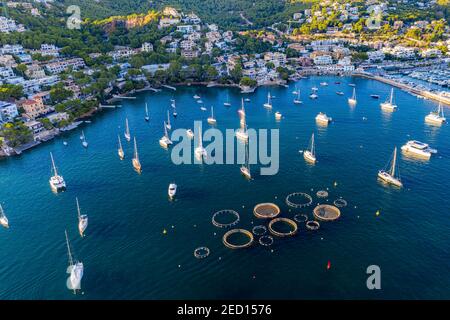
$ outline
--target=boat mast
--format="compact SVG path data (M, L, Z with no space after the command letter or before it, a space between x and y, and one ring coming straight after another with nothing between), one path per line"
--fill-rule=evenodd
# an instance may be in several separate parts
M66 243L68 251L69 261L69 265L72 266L74 265L73 258L71 253L70 246L68 238L67 231L65 230Z
M54 176L55 176L59 175L57 173L57 171L54 160L52 153L50 152L51 159L52 163L53 170L54 172Z
M271 95L269 91L268 96L268 102L267 102L270 106L271 102Z
M198 140L199 138L199 143L198 147L201 148L203 148L202 143L202 134L201 127L199 127L199 133Z
M390 175L393 177L395 177L396 161L397 151L397 147L395 147L394 150L392 165Z
M391 88L390 102L391 106L393 102L393 88Z
M315 154L315 150L314 139L314 133L312 134L311 143L311 153L314 157Z
M211 118L214 119L213 106L211 106Z
M120 137L118 134L118 136L119 150L123 150Z
M78 217L80 220L81 216L80 209L78 199L76 196L77 211L78 213Z
M4 215L4 212L2 207L0 203L0 217L1 219Z
M170 126L170 121L169 110L167 110L167 121L168 119L167 125Z
M139 160L137 146L136 139L134 136L134 153L135 153L134 157L138 162Z
M245 145L246 149L246 153L245 157L246 156L245 160L246 164L246 168L247 168L250 174L250 170L249 155L249 145L247 144Z
M164 123L164 136L168 138L167 126L165 120Z
M128 122L128 118L126 118L126 134L129 135L130 135Z
M244 100L245 99L241 98L241 109L244 113L245 111L244 104Z
M147 101L145 104L145 111L147 118L148 116L148 110Z

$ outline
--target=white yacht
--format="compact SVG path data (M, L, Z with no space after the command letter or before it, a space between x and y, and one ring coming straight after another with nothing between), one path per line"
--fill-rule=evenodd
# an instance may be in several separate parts
M390 97L384 102L380 104L381 108L384 110L389 111L393 111L397 109L397 105L394 102L394 98L393 93L394 89L392 87L391 90Z
M9 228L9 223L8 219L5 214L1 205L0 203L0 225L1 225L6 228Z
M118 135L118 153L120 160L123 160L124 158L124 152L121 142L120 135Z
M245 117L246 116L244 104L243 98L241 101L241 107L238 111L238 113L241 117Z
M392 158L389 162L385 169L379 171L378 174L378 178L384 182L388 184L391 184L398 187L402 187L403 185L400 179L400 178L396 164L397 152L397 148L395 147ZM389 170L387 171L388 166Z
M245 162L241 167L240 169L241 173L245 178L250 179L251 179L251 174L249 160L249 151L248 149L249 147L247 143L245 146Z
M203 106L199 108L201 109L199 110L203 111L207 111L207 108Z
M81 237L84 237L84 233L88 225L88 216L85 214L82 215L80 209L78 198L76 198L77 209L78 217L78 229Z
M348 98L348 103L353 106L357 104L356 93L356 88L353 88L353 93L351 98Z
M292 91L293 96L294 95L298 95L299 90L296 85L294 91Z
M245 102L250 102L251 101L250 98L245 98Z
M166 128L169 130L171 130L172 126L171 128L170 119L169 110L167 110L167 119Z
M314 134L313 132L310 142L309 149L304 151L303 154L305 160L313 164L316 162L315 145L314 138Z
M128 142L131 141L131 137L129 128L128 119L129 118L126 118L125 123L125 129L124 136L125 138Z
M328 83L326 82L320 82L320 85L323 86L328 86Z
M204 102L200 99L198 100L197 101L198 104L202 104Z
M189 139L193 139L194 138L194 134L192 130L191 129L187 129L186 132L186 134Z
M145 115L144 120L148 122L150 119L148 109L147 103L145 103Z
M82 131L82 135L81 135L82 137L81 142L82 140L82 145L85 149L86 148L88 147L88 143L85 136L84 131Z
M428 144L419 141L413 140L411 140L401 147L401 149L404 153L406 155L416 156L428 159L432 156L430 155L437 153L437 150L435 149L430 148Z
M171 183L170 185L169 183L168 191L168 195L170 199L173 199L175 197L177 190L177 185L175 183Z
M275 119L277 120L281 120L282 116L282 114L278 111L276 112L275 113Z
M270 109L272 108L272 101L271 103L272 98L270 92L269 92L267 97L267 101L266 104L265 102L263 106Z
M300 98L300 90L297 91L297 96L294 100L294 102L293 100L294 104L302 104L302 102Z
M247 127L244 120L244 125L240 128L236 130L236 137L241 140L245 142L246 140L247 142L249 138L248 134Z
M319 91L318 90L318 89L315 85L313 88L312 86L312 91L315 92Z
M201 98L199 95L196 94L192 97L197 100Z
M212 125L215 125L217 121L216 120L214 117L213 108L213 106L211 106L211 116L207 118L207 122Z
M200 126L199 130L198 139L198 145L194 150L196 158L200 160L205 157L207 157L207 153L205 148L203 147L202 140L202 131Z
M436 125L441 125L446 122L446 117L445 119L443 108L441 102L439 102L438 108L437 110L432 112L425 117L425 122L429 124Z
M168 148L171 144L172 146L172 141L170 139L168 135L166 123L164 121L164 135L159 141L160 145L164 148Z
M68 289L73 290L76 294L76 290L80 290L81 288L81 281L83 277L84 270L84 266L82 262L74 260L71 253L70 246L68 238L67 231L65 231L67 250L68 250L69 264L69 265L66 272L70 275L66 282L66 285Z
M133 168L137 171L135 172L141 173L142 171L141 163L140 162L137 147L136 139L134 136L134 156L132 160L132 162Z
M318 95L314 92L313 92L308 96L312 99L317 99L318 97Z
M52 169L54 174L51 177L49 181L52 191L57 192L62 191L66 189L66 184L64 180L63 176L59 175L58 174L57 170L52 153L50 153L50 155L52 163Z
M63 141L63 145L66 146L68 145L68 142L67 141Z
M320 112L315 118L316 122L320 124L323 124L328 125L332 120L332 118L327 116L325 113Z

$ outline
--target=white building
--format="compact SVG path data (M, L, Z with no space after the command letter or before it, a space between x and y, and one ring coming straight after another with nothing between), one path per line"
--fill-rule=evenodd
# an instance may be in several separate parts
M325 65L332 64L332 57L329 55L319 55L321 56L317 56L313 59L315 64L318 65Z
M380 62L384 60L385 56L386 55L382 52L384 51L370 51L372 52L367 52L368 56L368 61L371 62Z
M16 22L12 19L2 16L0 16L0 32L2 33L17 32L21 32L25 31L25 30L24 26L20 24L16 24Z
M152 44L148 42L144 42L142 45L141 50L144 52L152 52L153 50L153 46Z
M2 54L8 54L17 55L25 52L23 46L19 45L11 45L7 44L0 48L1 55Z
M0 67L0 78L5 79L10 78L15 76L15 75L11 67Z
M17 107L17 105L13 103L2 101L0 101L0 122L8 122L13 120L13 119L19 115Z
M39 52L40 52L42 56L49 56L58 57L60 49L54 45L52 44L41 44L41 46Z

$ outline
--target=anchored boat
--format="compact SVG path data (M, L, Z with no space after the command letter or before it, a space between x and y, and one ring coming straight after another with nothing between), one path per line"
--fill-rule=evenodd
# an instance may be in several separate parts
M205 157L205 158L207 157L207 153L205 148L203 147L202 140L202 131L200 126L199 130L198 139L198 145L194 150L196 158L200 160Z
M167 119L166 128L169 130L171 130L172 126L171 128L170 119L169 110L167 110Z
M378 174L378 178L384 182L398 187L402 187L403 185L400 178L399 171L397 167L396 160L397 162L397 147L395 147L394 150L393 155L391 159L385 169L379 171ZM386 169L389 168L389 170Z
M80 290L81 288L81 281L83 277L84 270L84 266L82 262L73 259L68 238L67 231L65 231L66 242L68 253L69 261L69 265L66 272L70 275L66 282L66 285L68 289L73 290L76 294L76 290Z
M118 134L118 153L120 160L123 160L124 158L124 152L121 142L120 136Z
M177 185L175 183L171 183L170 185L169 183L168 191L168 195L170 199L173 199L175 197L177 189Z
M7 218L1 205L0 203L0 225L1 225L6 228L9 228L9 223L8 218Z
M277 111L276 113L275 111L275 119L277 120L281 120L282 116L282 114L281 113Z
M132 160L132 162L133 168L137 171L135 172L141 173L142 171L141 163L140 162L137 147L136 139L134 136L134 156Z
M316 117L315 119L317 123L327 125L332 121L332 118L327 116L325 113L320 112Z
M307 150L303 152L304 159L308 162L315 164L316 160L315 149L314 134L313 132L310 142L310 144Z
M187 129L186 132L186 134L189 139L193 139L194 138L194 134L192 130L191 129Z
M247 143L245 146L245 163L241 166L240 170L243 176L248 179L251 179L251 174L249 160L249 147Z
M439 125L439 126L446 122L446 117L445 119L443 108L440 100L439 102L438 108L437 110L432 112L425 117L425 122L429 124L435 125Z
M80 209L78 198L76 198L77 209L78 217L78 226L79 232L81 237L84 237L84 232L86 229L88 225L88 216L84 214L82 216Z
M164 135L159 141L160 145L164 148L168 148L172 143L168 135L166 123L164 121Z
M267 108L271 109L272 107L272 101L271 103L272 98L270 93L269 91L267 98L267 102L263 104L265 105L262 105L266 108Z
M428 144L418 141L414 140L410 140L404 145L401 148L405 155L417 156L423 158L430 159L431 155L437 153L437 150L435 149L430 148Z
M214 117L213 108L213 106L211 106L211 115L212 116L208 117L207 122L212 125L215 125L217 121L216 120Z
M294 100L293 102L295 103L293 104L301 104L302 102L300 98L300 90L297 91L297 96Z
M50 155L52 163L52 169L54 174L51 177L49 181L52 191L57 193L66 189L66 184L64 180L63 176L59 175L58 174L57 170L52 153L50 151Z
M356 93L356 88L353 88L353 92L352 97L348 99L348 103L351 105L355 105L357 104Z
M144 118L146 122L147 120L147 123L150 119L148 109L147 103L145 103L145 116Z
M85 136L84 131L82 131L81 137L82 145L85 149L86 148L88 147L88 143Z
M243 98L241 101L241 107L238 111L238 113L241 117L245 117L246 116L244 104Z
M225 103L224 101L224 106L228 107L231 106L230 99L229 98L229 94L227 91L227 99Z
M131 139L130 131L129 129L128 118L126 118L125 123L125 127L124 136L127 142L128 140L128 143Z
M381 108L384 110L389 111L393 111L397 109L397 105L394 102L394 98L393 94L394 90L392 87L391 90L390 96L385 102L380 104Z

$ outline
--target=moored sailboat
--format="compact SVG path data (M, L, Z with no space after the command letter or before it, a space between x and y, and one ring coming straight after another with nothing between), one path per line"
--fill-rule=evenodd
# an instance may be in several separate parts
M1 225L6 228L9 228L9 223L8 218L7 218L1 205L0 203L0 225Z
M88 216L85 214L82 215L80 209L78 198L76 198L77 209L78 219L78 229L81 237L84 237L84 233L88 225Z
M145 115L144 120L148 122L150 119L148 110L148 106L146 102L145 104Z
M207 153L205 148L203 147L202 140L202 131L200 126L199 130L198 139L198 145L194 150L196 158L200 160L207 157Z
M380 105L383 110L392 111L396 110L397 109L397 105L394 102L394 96L393 94L394 90L392 87L391 90L390 96L388 100L380 104Z
M137 147L136 139L134 136L134 156L132 160L132 165L136 172L141 173L142 171L141 163L140 162Z
M88 143L85 136L84 131L82 131L82 136L81 134L82 140L81 138L82 144L82 145L85 149L86 148L88 147Z
M353 88L353 93L351 98L348 98L348 102L351 106L352 104L352 106L357 104L356 93L356 88Z
M315 164L316 160L315 145L314 137L314 133L313 133L311 138L309 148L303 152L304 159L308 162Z
M270 92L269 92L267 96L267 102L263 104L265 105L262 105L266 108L267 108L271 109L272 107L272 100L271 102L272 98Z
M120 135L118 135L118 153L120 160L123 160L124 158L124 152L121 142Z
M247 143L245 146L245 162L241 167L240 169L241 173L245 178L250 179L251 179L251 174L249 160L249 147Z
M439 102L438 109L435 111L429 113L425 118L425 122L432 125L437 125L439 126L446 122L446 119L444 115L444 111L440 100Z
M378 174L378 178L384 182L398 187L402 187L403 185L401 181L397 166L397 147L395 147L394 150L393 155L391 159L385 169L381 170L379 170ZM387 167L389 167L389 170L387 170Z
M65 231L66 242L68 253L69 261L69 265L66 271L70 275L66 282L66 285L68 289L73 290L76 294L76 290L80 290L81 288L81 281L83 277L84 271L84 266L82 262L80 261L74 260L72 254L68 238L67 231Z
M125 128L124 135L125 139L129 142L131 139L130 131L129 129L128 118L126 118L125 123Z
M228 107L231 106L230 99L229 98L229 94L227 91L227 99L225 103L224 101L224 106Z
M159 141L160 145L164 148L168 148L172 143L168 135L167 126L165 122L164 123L164 135Z
M52 153L50 151L50 154L52 165L53 176L51 176L49 181L52 191L57 193L66 189L66 184L64 180L63 176L59 175L58 174L57 170Z
M171 128L170 119L169 110L167 110L167 117L166 128L169 130L171 130L172 126Z
M211 106L211 115L212 116L208 117L207 122L212 125L216 124L217 121L216 120L214 117L213 106Z
M241 107L238 111L238 114L241 116L239 117L244 117L246 116L244 104L244 100L242 98L241 103Z
M301 93L299 89L297 91L297 96L294 100L294 102L293 100L294 104L302 104L302 102L300 98L300 93Z

